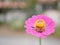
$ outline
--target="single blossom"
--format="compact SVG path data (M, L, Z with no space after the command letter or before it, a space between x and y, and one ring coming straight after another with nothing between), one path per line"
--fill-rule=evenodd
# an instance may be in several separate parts
M44 38L49 35L55 32L55 28L56 24L55 23L52 19L48 17L44 14L39 14L41 15L35 15L30 18L27 20L26 20L25 24L26 32L35 36L42 38Z

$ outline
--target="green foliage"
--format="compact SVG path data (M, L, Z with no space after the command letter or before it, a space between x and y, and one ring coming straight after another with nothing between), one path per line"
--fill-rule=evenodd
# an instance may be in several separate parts
M36 4L36 0L26 0L27 6L27 8L29 8L33 9L34 8Z
M3 22L0 21L0 26L2 26Z

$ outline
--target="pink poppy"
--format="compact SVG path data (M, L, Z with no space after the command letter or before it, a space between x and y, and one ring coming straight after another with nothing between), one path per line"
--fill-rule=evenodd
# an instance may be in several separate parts
M44 14L39 14L41 15L35 15L30 18L27 20L26 20L25 24L26 32L29 34L31 34L38 37L43 38L44 38L49 35L55 32L55 29L54 29L56 25L54 21L50 18L48 17Z

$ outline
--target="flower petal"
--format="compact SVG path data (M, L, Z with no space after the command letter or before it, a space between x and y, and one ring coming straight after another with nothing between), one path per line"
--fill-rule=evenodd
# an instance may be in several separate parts
M55 28L56 27L56 23L52 21L48 24L47 23L47 28Z
M42 38L46 38L46 35L45 35L41 33L39 33L34 30L33 31L30 27L30 29L28 29L25 31L29 34L31 34L37 37Z
M25 20L25 25L30 26L30 27L34 25L35 21L39 18L36 16L32 16L32 18L29 18L26 22Z
M42 35L33 30L26 30L26 32L33 35L38 37Z
M55 29L47 29L46 31L41 34L45 34L43 35L49 35L55 32Z

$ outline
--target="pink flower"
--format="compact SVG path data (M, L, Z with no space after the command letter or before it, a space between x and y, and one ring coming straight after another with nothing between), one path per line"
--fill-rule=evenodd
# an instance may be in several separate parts
M41 14L39 15L35 16L37 15L35 15L30 18L27 20L26 20L25 24L26 32L29 34L31 34L38 37L43 38L44 38L49 35L55 32L55 29L54 29L56 25L54 21L50 18L44 15L45 14Z

